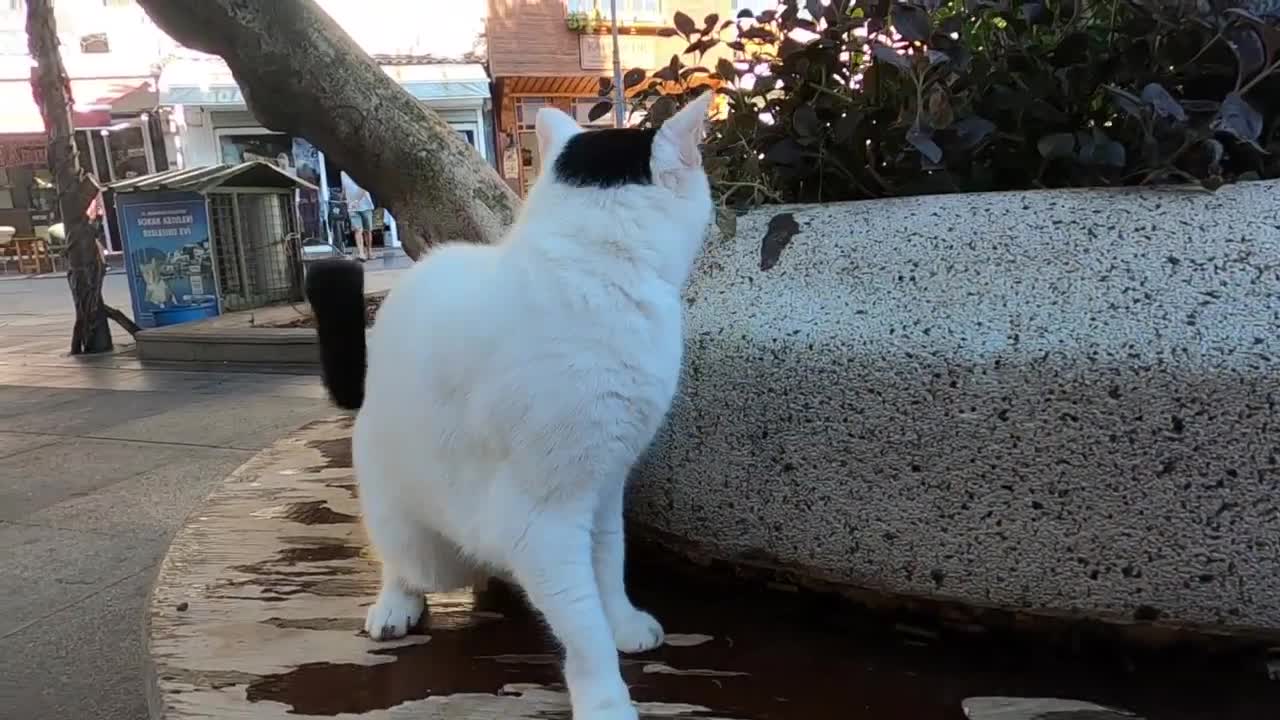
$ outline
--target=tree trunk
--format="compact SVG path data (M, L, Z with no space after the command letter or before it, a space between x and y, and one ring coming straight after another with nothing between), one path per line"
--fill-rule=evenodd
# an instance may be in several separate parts
M33 96L42 114L48 138L48 160L56 183L59 213L65 228L67 243L68 278L76 313L71 346L71 354L106 352L114 349L108 322L108 309L103 300L102 287L106 271L105 257L85 212L99 190L96 183L81 167L73 132L70 82L61 58L51 0L28 0L27 29L29 53L36 63L31 75Z
M445 121L398 86L313 0L273 0L264 3L239 0L138 0L157 25L183 45L223 57L241 88L248 108L265 128L303 137L323 151L394 214L405 250L415 260L432 241L464 240L495 243L513 221L518 199L492 168Z

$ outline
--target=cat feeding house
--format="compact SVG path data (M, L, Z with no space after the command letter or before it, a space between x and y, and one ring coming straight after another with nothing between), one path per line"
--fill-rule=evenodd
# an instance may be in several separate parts
M135 320L143 328L163 326L303 299L303 270L297 198L298 190L316 188L266 162L255 161L238 164L171 170L112 183L105 188L104 199L113 227L122 240Z

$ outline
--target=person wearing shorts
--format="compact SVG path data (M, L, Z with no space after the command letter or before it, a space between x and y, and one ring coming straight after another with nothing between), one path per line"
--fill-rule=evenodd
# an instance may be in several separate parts
M347 204L348 213L352 226L353 234L356 246L356 259L362 262L372 258L372 244L373 214L374 206L371 195L364 189L357 185L347 173L343 170L341 177L344 198Z

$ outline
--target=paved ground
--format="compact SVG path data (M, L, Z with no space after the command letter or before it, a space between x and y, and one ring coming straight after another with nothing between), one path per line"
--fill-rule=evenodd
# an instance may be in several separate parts
M201 504L198 519L178 533L156 583L151 610L151 648L163 720L341 718L348 720L569 720L569 706L559 667L560 653L541 618L530 612L521 595L495 582L487 591L430 594L424 627L393 643L375 643L358 634L379 585L379 571L360 526L351 457L349 417L312 423L259 454ZM647 720L1143 720L1276 720L1280 689L1250 657L1190 655L1170 646L1127 652L1077 636L1072 650L1027 633L1017 637L929 613L870 613L796 588L768 587L713 566L681 563L633 533L627 574L633 599L660 618L668 634L664 646L622 659L622 673ZM1111 712L1090 702L1135 713Z
M73 308L63 279L0 279L0 717L27 720L140 720L147 715L142 682L143 643L141 625L145 603L158 563L187 514L222 478L284 433L332 412L315 377L255 372L198 372L145 369L130 356L128 336L112 327L123 353L86 360L65 357ZM109 275L104 291L107 301L125 310L129 305L124 275ZM394 273L371 269L370 285L387 285Z

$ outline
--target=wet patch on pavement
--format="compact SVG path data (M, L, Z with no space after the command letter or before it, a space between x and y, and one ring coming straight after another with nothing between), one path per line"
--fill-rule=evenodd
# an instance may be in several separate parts
M355 517L358 506L340 478L312 484L282 471L323 464L323 454L350 431L341 423L321 423L273 447L242 468L197 513L174 541L153 595L150 640L162 718L229 717L275 718L324 717L442 720L569 718L557 648L541 620L528 609L519 593L496 580L481 594L467 591L429 596L429 613L422 631L392 643L373 643L362 632L364 611L377 591L378 572L358 522L302 523L270 508L313 507ZM966 698L1060 697L1128 711L1149 720L1264 720L1280 706L1280 683L1267 678L1265 659L1250 655L1197 656L1189 651L1152 652L1129 649L1074 651L1068 646L862 610L832 596L774 588L676 561L649 545L634 548L629 580L635 600L663 621L671 642L651 652L622 658L623 672L644 717L754 720L965 720Z

